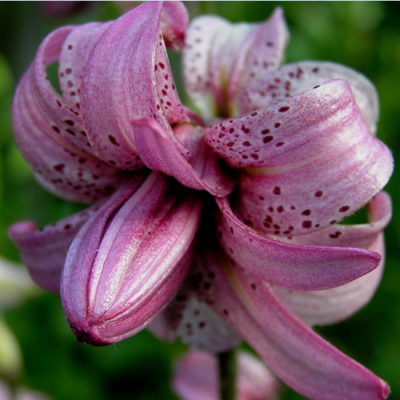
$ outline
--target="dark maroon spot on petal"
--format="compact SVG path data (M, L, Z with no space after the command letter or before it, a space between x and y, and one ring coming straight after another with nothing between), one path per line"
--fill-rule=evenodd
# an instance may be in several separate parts
M112 160L108 160L108 163L115 166L116 164L116 162Z
M163 89L162 92L162 93L165 97L167 94L166 90Z
M66 74L71 74L72 73L72 69L71 68L67 68L65 71Z
M323 192L319 190L316 192L315 192L314 196L318 198L322 196L323 194Z
M203 327L207 324L206 323L202 321L203 322L198 323L200 324L198 325L200 329L205 328Z
M255 291L256 289L256 284L253 283L250 285L251 289Z
M233 255L233 250L230 246L229 249L229 250Z
M110 142L114 145L117 146L119 146L119 144L114 136L110 135L108 137Z
M263 225L267 228L270 228L272 226L268 223L266 222L265 221Z
M302 224L303 228L311 228L312 226L312 221L310 221L306 220L308 221L303 221L303 222Z
M282 194L281 193L281 188L279 187L275 187L273 190L273 194L278 195Z
M78 162L81 164L84 164L86 161L86 159L84 158L79 158Z
M204 284L204 288L207 290L209 290L211 286L212 285L208 282L205 282Z
M280 229L280 226L276 224L273 225L274 229Z
M61 107L62 105L60 101L58 100L56 100L58 106Z
M245 127L246 126L242 125L241 128L242 131L247 134L250 133L250 129Z
M267 136L263 138L263 143L268 143L272 141L273 139L273 137L271 136Z
M208 276L210 279L214 279L215 277L215 273L213 271L209 271L211 272L208 272Z
M255 116L259 113L255 112L251 114L251 116Z
M312 88L314 89L321 87L319 86L321 85L317 85Z
M69 125L72 126L74 125L74 122L71 120L65 120L64 122Z
M319 71L319 67L316 67L312 69L312 72L317 73Z
M277 122L279 123L276 123L274 124L275 128L279 128L281 125L281 123Z
M340 212L347 212L345 211L349 210L350 207L348 206L344 206L340 208L339 211Z
M60 133L60 129L56 126L52 126L52 128L55 132Z
M225 316L229 316L229 311L227 309L223 309L223 313Z
M277 212L280 213L284 212L284 210L283 206L279 206L277 209Z
M261 200L264 200L264 197L263 196L259 196L260 201Z
M279 142L274 146L278 147L282 147L284 144L284 142Z
M267 42L266 43L267 48L268 47L272 47L274 45L273 42L269 41Z
M331 221L330 222L331 226L332 225L336 223L337 221L338 220L333 220Z
M53 167L54 169L55 170L63 173L63 170L65 166L65 164L58 164Z
M69 129L66 129L66 133L67 132L73 136L75 136L75 132Z
M271 216L267 215L266 214L265 221L271 223L272 223L273 220Z
M300 214L302 215L307 216L311 214L311 212L308 208L307 210L305 210Z
M271 133L270 132L270 130L269 129L265 129L260 132L264 135L265 134Z
M296 208L296 207L292 205L290 208L292 209L290 210L295 210Z
M244 147L245 146L251 146L251 143L248 141L246 141L242 143Z
M231 234L234 234L234 231L232 227L230 227Z
M65 230L69 230L71 228L71 224L67 224L65 225L64 225L63 229Z
M271 213L272 211L273 213L274 209L273 207L269 207L268 209Z
M285 107L281 107L279 110L279 112L285 112L289 110L289 107L287 106L283 106Z
M230 128L229 131L229 133L233 133L234 132L234 128Z
M164 70L165 66L163 63L159 62L158 64L162 70L163 68Z
M339 231L337 231L333 234L331 234L328 236L335 239L337 238L343 233Z
M250 155L253 159L258 160L259 159L259 155L254 153L250 154Z

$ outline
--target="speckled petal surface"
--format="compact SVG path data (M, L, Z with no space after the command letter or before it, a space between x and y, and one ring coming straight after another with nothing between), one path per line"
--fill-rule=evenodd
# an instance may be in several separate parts
M68 200L84 202L90 202L95 201L111 193L121 180L121 172L104 163L93 156L92 148L86 138L86 133L83 127L83 122L76 108L72 108L67 100L57 94L48 81L46 74L46 66L58 60L61 49L66 39L76 29L70 26L58 29L49 35L40 46L34 61L19 83L14 98L12 111L15 138L19 149L32 168L38 181L49 191Z
M143 165L138 156L134 140L134 135L131 122L138 115L156 120L168 134L173 135L170 124L188 120L185 110L181 104L176 91L165 48L160 26L160 15L162 8L162 2L149 2L140 5L116 20L100 38L89 58L82 81L81 100L81 108L90 141L98 156L108 163L121 169L136 170Z
M180 190L180 198L163 174L153 172L133 195L131 186L122 186L80 230L70 248L62 275L61 294L64 308L70 325L78 340L93 344L104 344L116 342L132 335L147 326L154 317L164 308L177 292L186 274L191 258L191 247L198 227L202 205L201 198L196 198Z
M353 280L369 272L377 267L381 258L379 254L360 249L347 247L345 248L290 244L279 241L260 234L244 224L234 215L229 205L228 198L216 200L222 214L218 222L217 234L221 245L232 260L247 271L255 276L272 284L294 290L317 290L326 289L338 286Z
M376 131L376 125L379 114L379 107L378 96L376 90L370 81L364 76L358 72L342 65L329 62L308 61L284 65L279 69L252 81L247 84L242 86L237 98L238 109L241 114L251 112L278 102L303 91L309 90L316 86L333 79L342 79L347 81L354 95L356 101L364 120L368 126L373 135Z
M233 167L240 169L238 201L235 208L241 219L259 231L280 236L302 235L328 226L352 214L369 201L387 182L393 170L393 158L387 147L370 133L360 113L348 84L341 80L332 80L317 88L292 97L265 109L260 109L252 113L218 123L206 130L206 142Z
M205 190L215 196L223 197L229 194L232 190L235 183L233 178L223 168L220 161L212 150L200 138L200 143L196 146L196 150L192 156L188 155L189 159L188 162L170 137L161 127L158 123L153 120L143 119L137 119L133 121L136 146L142 161L144 162L147 167L155 171L159 171L174 177L185 186L191 188L198 190ZM188 124L189 131L197 129Z
M200 284L198 289L204 300L215 311L226 319L263 359L276 375L296 391L307 398L317 400L357 400L361 399L370 400L386 399L390 391L389 386L370 371L335 348L306 326L285 307L273 293L268 285L246 273L240 268L231 266L227 258L220 254L209 252L204 255L204 263L201 270L205 275L213 271L214 277L208 289Z

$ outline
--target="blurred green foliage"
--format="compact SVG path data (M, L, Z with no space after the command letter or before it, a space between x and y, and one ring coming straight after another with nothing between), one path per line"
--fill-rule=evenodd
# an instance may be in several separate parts
M141 400L176 399L169 386L174 359L185 350L182 344L162 344L145 331L114 346L95 348L76 344L65 321L59 298L52 294L44 293L36 299L5 314L5 319L17 336L23 350L25 365L23 384L48 393L56 400L126 400L130 399ZM287 62L303 60L328 60L344 64L365 74L376 86L380 97L381 115L378 127L378 135L393 151L395 159L399 159L400 104L400 3L392 2L191 2L187 4L192 17L201 13L214 13L234 22L264 20L278 4L284 9L291 34L291 39L287 51ZM47 16L39 2L0 2L0 254L18 261L17 251L7 237L6 231L9 224L20 219L34 219L42 225L73 213L81 207L58 199L42 190L33 180L30 170L13 144L10 109L15 84L27 68L44 36L56 27L67 24L77 24L95 20L102 21L118 17L120 13L117 4L107 2L90 4L84 9L63 19ZM392 222L386 231L387 254L386 269L380 288L371 303L351 319L331 327L319 328L318 332L343 351L363 364L389 383L392 389L391 400L400 400L400 222L397 212L400 199L400 176L396 170L387 188L393 199L394 213ZM300 399L303 398L283 386L281 399ZM178 85L180 78L178 57L173 57L172 63Z

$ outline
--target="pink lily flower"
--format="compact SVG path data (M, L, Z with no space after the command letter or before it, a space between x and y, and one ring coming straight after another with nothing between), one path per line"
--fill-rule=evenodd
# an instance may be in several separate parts
M218 400L219 396L218 367L217 357L210 353L198 351L191 351L183 356L176 365L172 382L172 386L176 394L183 400ZM272 400L278 391L278 383L275 377L261 361L249 353L240 350L237 356L238 360L237 383L237 400Z
M236 345L241 337L248 341L279 378L303 395L313 399L385 399L390 391L386 383L316 335L309 326L335 322L352 314L370 299L382 274L384 248L382 231L391 218L390 197L381 191L392 173L393 159L389 149L373 135L378 114L377 94L369 81L356 72L334 63L309 62L279 67L288 35L280 8L263 24L232 26L220 18L204 17L194 20L187 29L188 16L181 2L148 2L136 8L115 21L59 28L42 41L35 59L17 87L13 108L15 140L38 180L48 190L68 200L95 203L86 210L39 230L33 221L20 222L10 227L10 236L16 242L34 280L43 288L60 293L68 322L78 341L98 346L119 341L151 325L153 332L167 340L178 334L188 344L217 352ZM184 49L184 72L187 90L206 118L220 118L204 123L202 118L180 104L164 45L178 51ZM370 211L368 225L341 226L339 222L368 203ZM46 66L58 61L61 95L57 94L46 77Z

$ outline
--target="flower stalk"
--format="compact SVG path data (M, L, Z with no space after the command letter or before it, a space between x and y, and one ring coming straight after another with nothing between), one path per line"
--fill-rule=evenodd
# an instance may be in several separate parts
M219 364L220 388L220 400L236 400L236 385L237 363L236 351L234 347L232 349L218 354L218 358Z

